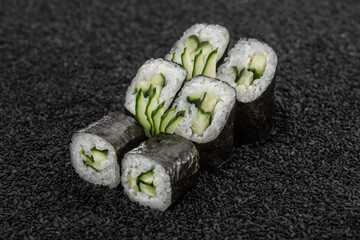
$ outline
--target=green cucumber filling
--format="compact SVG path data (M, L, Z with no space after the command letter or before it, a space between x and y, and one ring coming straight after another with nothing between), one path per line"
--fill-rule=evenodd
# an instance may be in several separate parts
M212 119L214 110L217 104L220 100L220 99L217 95L213 95L206 92L204 93L199 95L193 96L188 96L187 99L188 102L194 104L198 109L197 113L194 120L193 120L191 129L193 133L199 135L197 136L202 136L203 134L206 130L211 124Z
M244 68L238 71L237 67L233 67L232 66L235 77L235 81L237 85L242 85L246 87L247 88L252 84L255 79L257 79L261 78L263 74L266 67L266 56L260 53L256 53L251 60L249 65L248 68Z
M187 81L194 77L198 75L203 75L214 78L216 77L216 71L217 55L218 51L207 41L200 41L196 35L190 35L184 44L184 48L180 57L174 52L172 57L172 61L181 64L186 69L188 73L186 78L186 82Z
M147 195L154 197L156 196L156 188L153 183L155 176L153 170L150 170L150 171L143 173L140 174L137 178L133 178L130 173L129 177L129 181L128 183L130 188L134 189L136 191L141 192Z
M90 150L91 154L90 156L86 154L85 153L83 149L80 154L84 164L92 168L98 172L104 169L102 162L108 160L108 150L102 150L96 149L95 147Z

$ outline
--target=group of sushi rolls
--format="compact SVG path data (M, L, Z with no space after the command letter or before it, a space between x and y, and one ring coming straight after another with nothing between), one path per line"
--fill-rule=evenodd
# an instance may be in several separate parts
M131 200L157 210L164 211L175 201L193 187L200 169L216 169L230 159L233 152L234 142L254 142L265 138L272 129L274 109L274 89L277 60L275 52L266 44L254 39L240 39L229 52L223 63L219 66L229 45L229 34L226 28L218 25L202 24L195 24L186 31L163 59L150 59L141 66L126 92L125 105L126 114L116 112L108 115L74 134L70 146L71 161L76 171L82 178L91 183L112 188L119 186L120 181L125 192Z

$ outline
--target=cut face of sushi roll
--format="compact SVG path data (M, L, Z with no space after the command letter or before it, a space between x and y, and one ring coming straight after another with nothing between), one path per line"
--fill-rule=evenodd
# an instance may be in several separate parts
M164 211L175 201L184 194L194 185L199 169L199 154L194 145L189 141L179 136L162 133L149 139L136 148L125 154L122 164L121 182L125 192L131 200L145 206L162 211Z
M139 70L135 77L128 88L126 94L125 108L132 114L135 115L136 120L142 125L147 136L149 137L157 135L160 131L161 118L171 104L175 96L180 89L185 79L187 73L185 69L175 63L161 59L151 59L144 64Z
M200 158L201 166L205 168L217 168L227 161L231 157L233 150L233 124L235 100L235 90L227 84L218 80L202 76L198 76L185 84L178 97L173 104L177 106L176 111L185 111L184 116L180 121L177 127L175 128L174 133L184 137L194 142L200 153Z
M120 173L119 162L125 153L142 142L145 138L143 130L139 124L132 117L119 113L111 113L98 121L79 131L73 135L70 146L70 153L72 165L74 166L76 172L85 180L94 184L108 186L111 188L117 187L120 182Z
M229 34L226 28L218 25L196 24L184 32L183 36L177 41L169 53L165 57L165 59L170 60L179 64L183 65L187 72L186 81L198 75L203 75L214 78L216 77L216 68L217 62L221 59L225 52L229 42Z
M240 39L230 51L225 59L223 64L219 66L217 73L217 77L221 80L227 83L236 89L237 97L235 124L235 135L237 142L252 142L265 139L271 131L273 127L274 103L274 91L277 62L277 57L275 52L270 46L255 39Z

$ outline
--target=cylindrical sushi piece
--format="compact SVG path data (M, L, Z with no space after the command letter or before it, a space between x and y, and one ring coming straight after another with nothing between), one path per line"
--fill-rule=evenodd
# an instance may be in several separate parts
M128 88L126 93L125 108L130 114L135 116L136 120L143 126L145 132L148 137L157 135L159 132L159 119L163 113L167 110L173 101L174 98L182 86L187 73L185 69L179 65L175 63L161 59L151 59L141 66Z
M133 115L137 114L135 109L137 92L141 89L145 94L145 95L149 96L152 89L156 88L157 99L158 103L164 102L164 110L167 110L173 101L174 98L182 86L185 79L187 73L185 69L177 64L172 62L161 59L150 59L143 64L139 69L136 75L132 81L126 92L125 107L127 111Z
M233 152L234 135L233 132L233 125L235 106L235 98L236 94L234 89L229 85L221 81L203 76L197 76L190 81L185 83L177 98L174 103L177 112L184 112L183 116L174 131L174 133L193 141L200 154L200 163L202 168L208 168L213 169L218 167L230 159Z
M199 75L203 75L215 78L216 76L216 65L224 55L229 43L229 33L227 29L219 25L215 25L202 23L200 24L195 24L185 31L182 36L175 44L170 51L165 57L165 59L178 63L184 66L188 73L186 80L189 80L193 77Z
M241 143L248 143L263 140L271 133L274 123L274 92L277 63L277 56L274 50L268 45L255 39L250 39L244 38L239 40L229 52L222 65L218 66L217 77L221 80L227 83L236 89L236 114L234 126L235 132L235 141Z
M131 200L137 202L141 205L164 211L174 202L188 191L195 183L199 168L199 153L193 144L188 140L176 135L170 134L162 133L149 139L136 148L125 154L122 163L121 183L125 192Z
M126 152L137 146L146 139L144 132L141 126L131 117L118 112L113 112L105 116L100 120L73 134L70 146L70 151L71 161L73 166L80 177L89 182L98 185L108 186L111 188L118 186L120 182L120 162Z

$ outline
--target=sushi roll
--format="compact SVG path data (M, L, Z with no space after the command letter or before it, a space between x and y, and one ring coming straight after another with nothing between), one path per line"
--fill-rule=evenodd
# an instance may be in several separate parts
M199 75L203 75L214 78L216 77L216 68L217 64L224 54L229 44L229 33L227 29L221 26L202 23L203 24L195 24L185 31L183 35L175 44L170 51L164 58L180 64L187 70L187 75L186 80L188 81L193 77Z
M141 126L131 117L118 112L115 112L103 117L102 119L75 133L72 137L70 147L70 151L71 161L73 166L80 177L89 182L98 185L103 185L112 188L117 187L120 182L120 162L126 152L137 146L146 139L144 132Z
M190 81L185 83L183 88L174 103L177 112L183 112L183 116L174 130L174 133L179 135L194 142L200 154L200 163L202 168L208 168L213 169L219 167L229 159L233 152L233 145L234 141L233 134L233 123L235 107L235 98L236 94L234 89L224 82L204 76L197 76Z
M217 78L227 83L236 89L236 114L234 126L235 130L235 138L237 142L246 143L263 140L271 133L274 123L274 92L277 63L277 56L273 49L268 45L255 39L244 39L239 40L229 52L222 65L218 67Z
M160 118L164 112L168 109L177 93L182 86L187 73L184 68L172 62L161 59L151 59L141 66L126 92L125 108L130 114L135 116L136 119L143 127L147 136L149 137L157 135L159 132L160 122Z
M188 191L195 183L199 168L199 154L194 145L188 140L176 135L162 133L149 139L136 148L126 153L122 162L122 166L121 183L125 192L131 200L137 202L141 205L162 211L164 211L174 202Z

